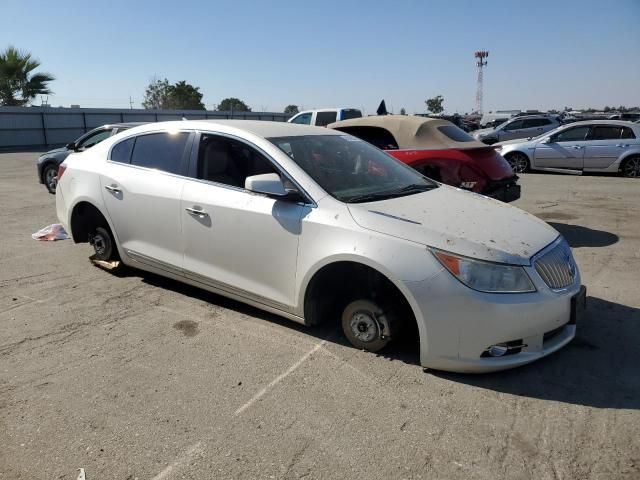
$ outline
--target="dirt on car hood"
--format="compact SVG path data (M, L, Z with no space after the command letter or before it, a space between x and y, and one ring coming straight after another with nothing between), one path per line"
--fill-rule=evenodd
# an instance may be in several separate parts
M419 194L381 201L347 205L351 214L357 224L363 228L466 256L489 261L520 265L528 265L532 256L556 239L559 233L545 222L530 214L508 204L469 192L442 185L436 189Z

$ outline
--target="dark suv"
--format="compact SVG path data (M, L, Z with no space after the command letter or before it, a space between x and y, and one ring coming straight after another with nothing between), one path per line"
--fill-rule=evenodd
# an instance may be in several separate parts
M55 194L56 188L56 179L59 165L66 159L69 154L85 150L113 135L133 127L143 124L145 122L135 122L133 123L121 123L105 125L94 129L86 133L73 142L68 144L64 147L48 151L40 156L37 161L37 172L40 183L44 184L47 189L50 193Z

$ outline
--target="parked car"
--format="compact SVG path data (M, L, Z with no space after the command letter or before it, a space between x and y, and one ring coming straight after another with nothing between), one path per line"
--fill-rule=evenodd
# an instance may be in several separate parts
M542 115L535 116L515 117L494 128L486 129L481 129L473 132L473 137L477 140L489 145L507 140L534 137L556 128L561 125L557 117Z
M320 109L303 111L297 114L288 120L289 123L320 126L326 126L331 123L343 120L362 117L362 113L359 109L351 108L331 108L327 109Z
M609 116L608 119L615 120L623 120L633 122L639 121L640 119L640 112L623 112L625 113L620 113L614 114Z
M119 259L130 266L162 275L238 300L307 325L336 321L354 346L376 352L403 333L420 342L420 364L435 369L475 372L498 370L525 364L558 350L573 338L584 307L586 293L568 243L550 225L517 208L434 182L366 142L335 130L276 122L232 121L163 122L134 128L81 153L71 154L61 166L56 199L58 218L75 242L91 242L97 259L108 261Z
M86 133L73 142L69 143L64 147L51 150L41 155L37 160L37 173L40 183L44 185L50 193L55 194L56 188L56 178L59 166L72 152L78 152L83 151L93 146L109 137L134 126L140 125L142 123L119 123L117 124L104 125Z
M605 120L591 120L572 123L525 142L514 141L497 144L497 149L511 165L514 171L520 173L532 170L562 170L570 172L601 172L620 173L627 177L640 177L640 125L625 121Z
M413 116L387 115L348 120L331 124L327 127L353 135L378 147L432 179L454 186L492 197L507 202L515 200L520 197L520 187L517 183L517 179L509 165L493 148L474 140L471 136L446 120Z

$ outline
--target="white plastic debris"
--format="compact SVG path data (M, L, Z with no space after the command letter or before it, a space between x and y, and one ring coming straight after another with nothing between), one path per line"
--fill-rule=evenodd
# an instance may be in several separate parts
M79 473L78 476L76 480L86 480L85 472L84 468L80 468L78 469Z
M43 241L51 241L62 240L70 238L64 229L61 224L52 224L31 235L33 239Z

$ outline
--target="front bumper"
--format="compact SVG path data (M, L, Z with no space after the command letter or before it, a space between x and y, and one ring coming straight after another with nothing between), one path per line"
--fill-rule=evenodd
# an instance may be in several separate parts
M406 283L418 306L418 321L423 322L421 341L421 364L426 367L446 371L477 373L502 370L527 364L559 350L574 338L577 326L572 323L572 297L580 291L580 277L578 272L573 284L560 291L553 291L542 280L533 267L525 267L538 291L532 293L510 294L493 294L474 291L462 284L444 269L433 278L420 282ZM526 345L511 354L500 357L489 357L485 353L490 346L509 342Z

